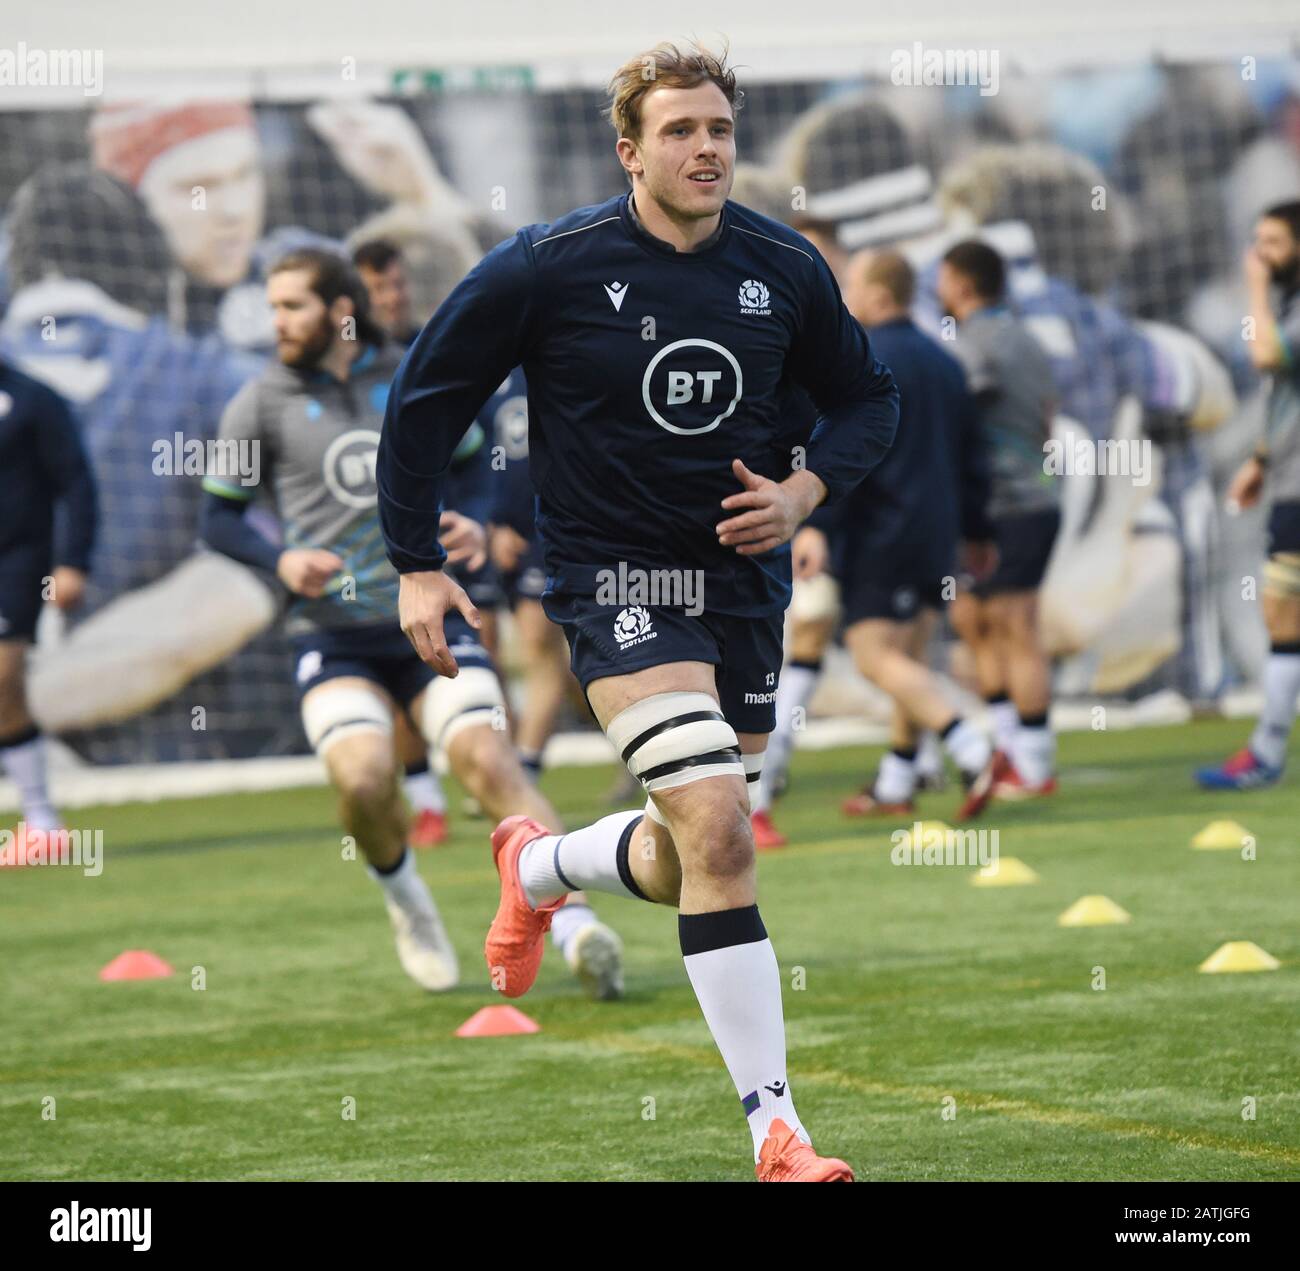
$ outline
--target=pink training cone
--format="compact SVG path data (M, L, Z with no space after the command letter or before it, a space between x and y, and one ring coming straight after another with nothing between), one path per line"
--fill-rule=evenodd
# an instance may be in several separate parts
M530 1034L540 1032L540 1025L513 1006L505 1005L495 1005L482 1008L455 1030L455 1035L464 1038Z
M175 973L173 968L164 960L157 955L147 950L129 950L120 954L100 970L99 979L104 982L126 980L156 979L170 977Z

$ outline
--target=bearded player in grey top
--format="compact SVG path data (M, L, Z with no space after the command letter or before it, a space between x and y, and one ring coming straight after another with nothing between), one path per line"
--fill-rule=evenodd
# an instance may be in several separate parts
M1265 378L1265 432L1251 458L1237 471L1227 495L1230 512L1255 505L1267 492L1271 503L1268 525L1268 552L1261 601L1271 646L1262 681L1264 708L1247 745L1220 765L1197 770L1196 781L1211 790L1244 790L1269 786L1281 779L1300 690L1300 199L1269 208L1257 221L1254 241L1245 258L1244 271L1253 330L1248 346L1253 364Z
M470 622L458 614L449 619L448 638L461 669L455 678L440 677L417 657L395 620L399 578L385 554L377 513L375 459L389 386L401 356L370 317L364 285L347 262L329 252L301 251L281 259L267 279L280 359L238 393L223 415L219 437L227 446L225 472L208 472L202 534L210 547L275 575L292 594L286 626L293 641L304 728L338 792L342 828L355 838L384 894L402 967L430 992L450 989L459 980L456 953L406 842L407 814L399 791L393 733L396 712L402 710L485 810L497 818L520 813L554 822L556 811L525 774L504 727L505 705L498 677ZM605 999L622 993L621 945L580 896L566 907L557 944L590 993ZM457 512L444 511L438 531L450 562L480 563L485 555L484 527ZM261 483L268 482L284 531L284 549L262 536L244 515Z

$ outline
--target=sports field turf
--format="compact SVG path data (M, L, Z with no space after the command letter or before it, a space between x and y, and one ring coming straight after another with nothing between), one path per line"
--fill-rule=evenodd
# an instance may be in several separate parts
M552 950L534 992L517 1003L543 1026L538 1036L458 1041L451 1030L490 1002L480 946L498 896L484 822L457 818L452 842L419 858L460 951L464 984L448 995L425 996L399 970L378 889L342 854L329 791L317 789L78 811L73 824L105 831L103 876L62 868L0 872L0 1170L5 1179L751 1179L742 1111L685 980L672 911L603 897L598 906L627 942L628 998L610 1006L585 1000ZM1241 744L1243 723L1204 722L1184 728L1068 735L1062 739L1062 793L1049 803L995 806L983 826L1042 876L1032 887L972 888L969 868L891 865L889 826L844 822L837 809L879 753L866 748L799 754L777 819L795 842L760 859L760 903L785 976L791 1087L821 1150L848 1158L862 1179L1278 1179L1300 1176L1300 782L1235 798L1194 792L1188 770ZM613 767L549 772L543 784L573 826L601 814ZM1284 963L1279 972L1201 976L1197 964L1227 940L1253 940ZM100 984L97 968L129 948L151 948L178 969L167 981ZM1189 837L1211 818L1238 818L1258 839L1257 859L1189 849ZM1131 925L1061 930L1055 916L1089 892L1106 894L1134 916ZM951 817L958 798L952 790L922 802L925 816ZM193 967L205 968L206 989L191 988ZM45 1096L55 1097L55 1120L41 1119Z

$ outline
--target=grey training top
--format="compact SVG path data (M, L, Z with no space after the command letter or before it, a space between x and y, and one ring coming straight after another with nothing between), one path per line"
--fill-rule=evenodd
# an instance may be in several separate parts
M396 621L398 576L387 558L377 515L376 456L390 383L403 351L399 348L369 348L354 362L346 383L320 370L297 370L277 362L241 389L223 413L218 436L223 442L247 443L240 453L256 460L241 473L208 473L203 483L206 490L231 498L251 500L261 485L271 489L288 548L323 548L339 554L345 564L320 598L293 597L285 626L289 633Z
M1270 374L1267 395L1265 445L1270 454L1271 464L1267 482L1272 501L1300 502L1300 288L1283 296L1277 323L1283 358L1283 364Z
M970 390L975 395L980 426L988 453L991 478L990 517L997 519L1056 509L1060 497L1056 478L1046 472L1045 442L1049 439L1052 414L1057 393L1048 357L1027 329L1002 305L978 310L960 325L953 350L965 369Z

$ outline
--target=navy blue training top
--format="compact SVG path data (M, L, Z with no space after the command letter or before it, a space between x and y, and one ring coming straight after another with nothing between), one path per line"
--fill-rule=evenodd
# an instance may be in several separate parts
M879 568L879 553L905 551L919 573L940 576L953 568L958 539L987 540L993 536L987 512L990 489L988 462L975 404L960 363L905 316L871 328L873 347L888 364L901 394L900 422L893 447L879 466L838 506L824 515L820 509L812 520L822 528L838 532L845 550L838 567L851 575L859 563L869 572Z
M64 398L0 358L0 469L4 491L0 501L0 572L7 568L42 571L55 564L88 570L96 524L95 484L77 424Z
M825 482L830 503L850 492L884 456L893 440L899 405L891 375L873 358L866 334L845 309L831 271L807 239L780 223L728 201L716 237L698 252L680 253L639 227L626 194L544 225L528 226L489 253L446 300L407 352L390 392L378 457L379 510L390 559L400 572L440 568L444 557L435 533L445 473L456 444L489 397L517 364L527 376L530 474L538 499L537 529L547 570L547 594L593 595L602 571L627 568L701 570L707 611L758 617L783 610L791 592L789 546L750 558L718 543L715 525L730 515L720 500L743 489L730 469L733 457L778 482L803 465ZM804 388L819 412L810 433L799 435L786 404L793 384Z

